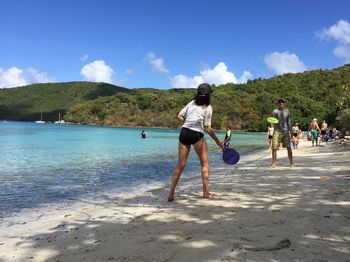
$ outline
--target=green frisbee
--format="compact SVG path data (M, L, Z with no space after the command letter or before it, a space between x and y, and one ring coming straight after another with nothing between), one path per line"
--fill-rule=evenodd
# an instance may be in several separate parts
M273 117L268 117L267 120L269 123L276 124L279 122L277 118Z

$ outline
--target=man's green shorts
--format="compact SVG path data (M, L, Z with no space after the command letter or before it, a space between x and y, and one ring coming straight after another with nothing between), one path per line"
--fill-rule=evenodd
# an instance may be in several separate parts
M311 141L316 140L317 140L318 134L317 130L311 130Z
M287 132L274 131L272 139L272 149L278 149L280 144L282 143L283 147L288 148L290 148L290 138L288 130Z

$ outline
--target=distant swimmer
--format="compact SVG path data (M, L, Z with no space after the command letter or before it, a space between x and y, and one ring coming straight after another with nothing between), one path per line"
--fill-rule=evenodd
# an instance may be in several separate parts
M143 129L141 133L141 138L146 138L147 136L147 135Z

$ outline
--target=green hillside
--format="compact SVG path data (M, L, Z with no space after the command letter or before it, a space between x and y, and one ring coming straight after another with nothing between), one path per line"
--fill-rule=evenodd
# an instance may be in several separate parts
M43 120L48 121L56 121L60 112L63 117L67 111L73 104L84 102L95 99L102 96L108 96L116 94L118 92L130 92L130 90L128 89L104 83L78 82L67 82L65 83L55 83L35 84L21 87L5 89L0 89L0 119L27 121L32 121L40 119L41 110L43 114Z
M276 106L277 97L283 97L288 100L287 105L291 112L294 122L298 122L305 130L312 118L324 119L331 124L335 124L339 127L346 127L350 106L350 65L346 65L337 69L308 71L303 73L281 75L268 79L257 79L244 84L228 84L214 87L212 98L212 104L214 109L213 126L218 129L224 129L229 123L236 130L250 130L261 131L266 130L266 118ZM165 127L176 128L179 124L175 117L178 112L195 94L195 89L164 90L148 89L138 89L128 93L119 93L113 96L100 98L84 103L75 104L67 113L66 120L74 122L102 125ZM337 123L337 119L344 119Z
M9 89L0 89L0 119L31 121L39 119L41 109L45 120L56 121L59 111L66 121L77 123L99 125L161 127L177 128L180 124L175 118L180 109L194 97L196 89L183 89L161 90L149 88L132 90L103 83L71 82L73 83L39 84ZM214 128L223 129L230 124L235 130L243 130L266 131L266 118L276 106L276 101L279 96L287 99L287 108L291 111L293 122L299 122L304 130L312 118L324 119L330 124L334 124L338 127L350 129L350 64L335 69L307 71L303 73L281 75L268 79L256 79L243 84L227 84L213 87L212 104L214 110L213 123Z

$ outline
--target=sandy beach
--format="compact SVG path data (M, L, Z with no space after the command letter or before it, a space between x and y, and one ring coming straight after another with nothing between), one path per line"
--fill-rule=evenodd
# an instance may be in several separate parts
M270 152L266 150L256 155L255 159L245 160L234 166L212 170L210 180L210 190L219 196L215 199L201 199L202 186L200 177L180 180L173 202L166 202L167 187L145 192L127 199L113 199L108 203L96 205L85 205L57 215L46 214L32 221L10 227L0 232L0 261L178 261L350 261L350 145L324 144L319 147L311 147L311 143L303 142L300 148L293 151L296 167L292 168L288 167L288 160L285 148L278 151L278 166L272 170Z

